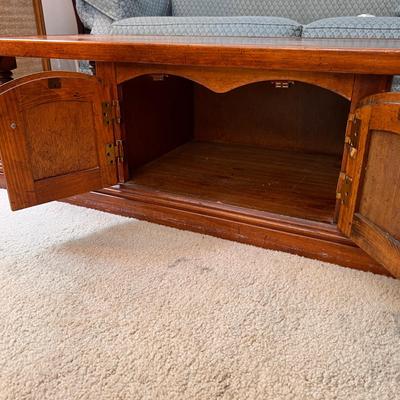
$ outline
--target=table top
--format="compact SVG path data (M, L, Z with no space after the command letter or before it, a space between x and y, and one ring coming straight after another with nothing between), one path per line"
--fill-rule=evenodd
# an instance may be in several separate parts
M230 67L308 71L374 74L400 74L400 40L384 39L324 39L278 38L220 37L170 36L130 36L86 35L59 35L57 36L33 36L11 37L0 36L0 56L6 56L75 59L85 59L101 62L120 62L219 67Z

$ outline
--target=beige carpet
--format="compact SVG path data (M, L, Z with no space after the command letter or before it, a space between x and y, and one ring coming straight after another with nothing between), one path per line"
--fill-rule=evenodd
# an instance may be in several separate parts
M299 399L392 400L400 398L400 281L346 269L282 253L265 250L58 203L42 206L16 213L9 212L4 191L0 192L0 399L95 399Z

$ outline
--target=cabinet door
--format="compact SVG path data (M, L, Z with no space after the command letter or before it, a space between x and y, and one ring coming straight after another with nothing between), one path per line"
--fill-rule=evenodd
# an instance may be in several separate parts
M0 151L11 208L16 210L113 185L117 182L117 172L113 154L114 144L113 127L107 115L103 115L104 104L109 94L109 88L103 86L97 78L78 73L66 72L45 72L15 80L0 87Z
M346 141L349 145L346 172L342 176L339 194L342 204L339 217L339 228L346 234L358 245L379 262L396 277L400 277L400 93L384 93L366 98L362 101L349 122Z

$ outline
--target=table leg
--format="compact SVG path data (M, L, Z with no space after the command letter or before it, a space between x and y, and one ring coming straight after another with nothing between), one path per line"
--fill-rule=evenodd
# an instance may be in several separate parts
M0 56L0 84L3 84L11 80L12 80L12 75L13 75L12 71L16 68L16 61L14 57L4 57Z

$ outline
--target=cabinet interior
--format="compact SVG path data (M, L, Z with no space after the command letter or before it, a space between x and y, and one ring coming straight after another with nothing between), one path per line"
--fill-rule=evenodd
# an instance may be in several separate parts
M173 76L144 76L127 81L120 86L122 121L126 136L125 152L129 175L123 185L126 189L145 188L198 200L310 220L328 223L335 223L336 190L343 153L345 129L350 106L350 102L336 94L315 86L298 82L286 89L275 88L272 82L264 82L247 85L226 93L216 93L190 80Z

